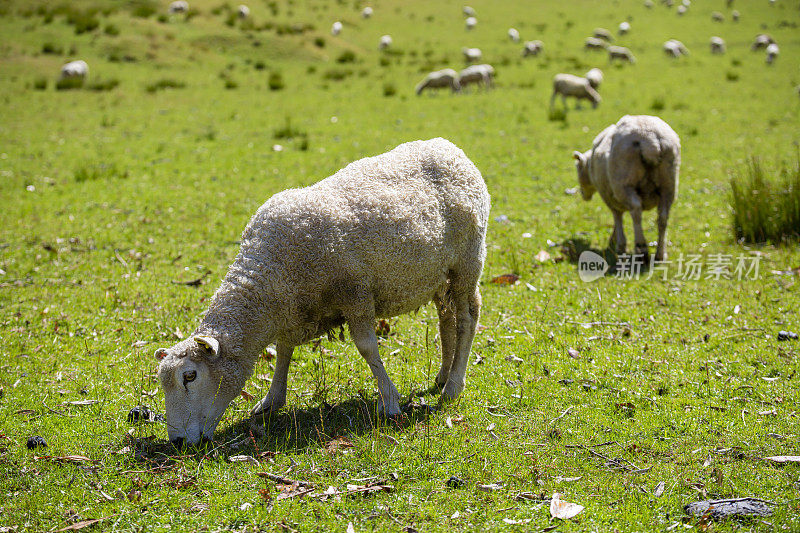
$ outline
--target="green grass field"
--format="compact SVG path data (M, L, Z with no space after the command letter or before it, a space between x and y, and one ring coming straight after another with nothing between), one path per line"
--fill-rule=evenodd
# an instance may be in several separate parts
M796 162L800 137L800 6L796 0L736 0L742 19L734 24L723 0L696 0L683 18L660 3L648 11L640 0L551 2L473 2L479 26L467 33L459 1L375 0L373 18L361 19L362 2L254 1L249 21L238 21L221 0L191 0L192 16L166 16L168 2L95 0L64 3L0 0L0 474L0 530L17 532L89 527L99 531L346 531L518 530L523 531L800 531L800 466L771 463L765 456L800 455L800 364L797 341L778 342L779 330L800 331L800 250L795 246L738 245L732 238L729 179L757 155L768 170ZM375 389L369 370L351 342L322 341L296 350L290 374L288 404L259 432L248 422L249 407L268 390L272 364L264 358L242 396L229 407L211 450L182 454L169 447L163 422L129 424L128 411L139 404L164 414L153 351L191 333L237 251L240 232L258 206L278 190L315 183L355 159L384 152L404 141L445 136L464 150L485 176L493 203L482 289L484 307L468 370L467 387L456 403L434 411L438 396L429 391L439 365L436 310L431 306L392 321L381 350L389 374L413 407L402 421L375 418ZM588 204L565 190L577 186L571 151L589 149L595 135L625 114L656 114L681 136L683 161L678 197L669 220L669 271L632 280L610 277L584 284L559 245L566 242L603 249L612 230L612 215L598 197ZM431 69L463 67L462 46L478 46L497 72L495 90L413 95L414 86ZM564 121L547 119L553 74L582 74L594 66L605 71L599 108L569 109ZM683 505L698 500L752 496L776 503L772 517L714 523L685 516ZM583 41L598 25L613 30L628 19L633 31L616 41L634 51L636 65L609 65L605 53L583 51ZM60 66L73 59L87 60L91 71L84 89L55 90ZM555 491L586 509L570 521L551 520L548 500ZM546 45L542 56L526 59L505 34L510 26ZM719 260L759 267L738 279L713 279L707 266ZM782 53L771 67L749 44L762 31L778 41ZM684 41L692 55L671 61L660 48L669 37ZM711 56L707 41L714 34L727 40L728 54ZM310 484L289 488L258 475L264 471ZM388 54L377 50L382 34L391 34L395 44ZM695 280L686 273L688 258L706 267ZM490 283L507 272L521 277L515 286ZM645 233L655 241L655 212L646 213ZM37 434L49 447L27 450L26 440ZM329 35L334 20L345 23L339 37ZM451 475L465 481L458 489L445 485ZM726 15L723 24L711 20L714 9ZM245 454L259 462L231 460ZM544 249L553 259L534 259ZM634 238L626 215L629 247Z

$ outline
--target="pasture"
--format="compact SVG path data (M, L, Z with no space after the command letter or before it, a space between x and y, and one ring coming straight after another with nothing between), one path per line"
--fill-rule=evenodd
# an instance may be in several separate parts
M215 0L191 0L189 14L167 15L168 2L83 0L70 3L0 0L0 407L0 529L15 532L91 528L104 531L346 531L518 530L523 531L800 531L800 467L764 458L800 455L799 341L778 341L779 330L800 331L800 251L796 245L743 245L732 238L729 181L755 155L768 169L797 164L800 139L800 6L796 0L694 1L684 16L658 2L648 10L640 0L551 2L471 1L478 23L466 31L461 2L253 0L247 20L235 17L236 4ZM402 142L441 136L460 146L482 172L493 200L482 285L483 309L463 392L455 403L435 409L438 395L430 390L440 362L437 320L433 305L383 324L381 352L389 374L410 406L401 420L378 419L372 375L350 340L324 340L296 349L289 377L289 402L258 431L247 412L268 389L272 362L265 353L243 395L231 404L209 449L173 450L162 421L130 422L128 412L139 404L164 414L153 352L191 334L238 248L241 231L263 200L284 189L312 184L354 160L388 151ZM590 283L582 282L571 253L578 247L605 248L614 220L601 199L581 200L571 152L588 150L596 134L626 114L658 114L680 135L682 146L681 182L669 221L668 270L628 280L611 275ZM414 94L414 87L430 70L465 67L461 47L478 47L497 72L494 89ZM594 66L604 71L600 106L550 113L551 78L561 72L582 75ZM697 500L754 497L774 502L771 517L714 523L686 516L682 506ZM636 64L609 63L606 53L582 49L595 27L607 27L636 57ZM79 58L91 69L83 89L55 90L60 67ZM571 520L551 519L548 501L554 492L586 509ZM773 35L781 50L772 66L749 46L761 31ZM542 54L525 58L506 32L513 26L524 40L543 40ZM670 37L686 43L691 55L671 60L660 47ZM726 40L727 54L711 55L708 40L715 34ZM644 215L647 240L656 239L655 212ZM48 446L28 450L26 441L38 434ZM716 276L709 265L725 263L732 275ZM514 285L491 282L506 273L520 277ZM392 47L378 51L383 34L392 35ZM623 20L630 20L630 34L615 35ZM277 483L261 472L304 483ZM339 36L329 31L336 20L344 24ZM375 8L369 19L360 17L365 5Z

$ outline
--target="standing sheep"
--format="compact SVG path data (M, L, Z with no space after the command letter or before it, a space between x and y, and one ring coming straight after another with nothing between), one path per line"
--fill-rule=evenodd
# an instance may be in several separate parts
M724 22L724 16L721 12L715 11L713 11L711 17L712 17L712 21L717 22Z
M648 257L648 246L641 225L642 211L657 207L658 242L655 259L662 262L665 258L666 232L669 212L677 191L680 162L680 141L678 136L667 123L657 117L644 115L638 116L625 115L615 124L606 128L594 139L592 149L584 153L574 152L579 183L583 199L588 201L597 191L614 215L614 231L610 240L617 254L625 253L626 247L622 218L624 212L630 212L633 223L635 239L635 253Z
M663 48L664 52L671 57L679 58L683 55L688 56L689 52L683 43L679 41L674 39L670 39L664 43Z
M509 39L513 42L517 43L520 39L520 35L518 30L514 28L509 28L508 32L507 32Z
M250 14L250 10L248 6L244 5L239 5L237 8L237 13L240 19L244 19L248 18Z
M462 11L463 15L467 17L475 17L476 13L476 12L472 7L468 6L463 6Z
M768 34L758 34L755 38L754 42L751 46L751 50L756 51L766 47L771 44L775 44L775 40Z
M89 69L88 64L82 60L76 60L63 65L60 72L60 76L58 81L56 87L60 89L69 89L82 87L88 75Z
M183 0L176 0L171 3L168 8L168 13L171 14L183 13L187 13L189 9L189 5L187 1Z
M288 368L294 348L347 323L352 339L377 380L380 413L392 416L400 414L399 394L384 368L375 332L375 319L408 313L433 300L438 308L443 363L436 379L445 401L456 398L465 386L465 373L481 307L479 281L485 257L485 237L491 200L479 171L460 149L442 138L403 144L388 153L359 160L312 186L278 193L260 207L243 232L241 248L197 329L186 340L154 352L159 364L158 374L165 396L168 438L177 445L211 439L227 406L242 390L265 346L277 342L275 373L268 393L251 411L258 416L280 409L286 402Z
M485 90L491 87L493 83L493 78L495 71L491 65L486 64L468 66L459 73L459 82L462 89L471 84L481 84Z
M613 38L609 30L602 28L595 28L593 31L593 36L598 39L601 39L608 42L613 42Z
M680 16L684 15L687 12L688 8L688 7L684 5L680 5L677 9L677 14Z
M620 35L624 35L630 32L631 26L629 22L625 21L621 22L618 27L618 32Z
M465 26L467 30L472 30L477 24L477 19L473 16L471 16L467 18L465 22Z
M543 42L539 40L534 40L525 42L522 53L523 57L532 56L537 56L543 49Z
M721 38L717 36L712 36L710 40L710 49L712 54L724 54L726 50L726 46L725 41Z
M469 48L465 47L461 50L466 62L472 62L479 61L482 57L482 51L478 48Z
M734 10L731 15L734 22L738 22L740 18L740 14L738 10Z
M393 43L393 41L390 35L382 35L379 41L379 50L385 50L391 47Z
M771 64L778 55L780 51L778 45L774 43L772 43L767 46L766 51L766 60L767 64Z
M598 68L592 68L585 76L586 80L587 80L592 88L597 89L604 79L602 71Z
M452 69L442 69L442 70L431 72L416 86L415 91L416 95L420 95L424 89L441 88L449 87L454 92L460 91L459 73Z
M584 49L599 50L604 50L609 46L604 40L594 37L587 37L584 42Z
M343 28L343 24L339 21L335 21L332 25L331 30L331 34L334 36L338 36L341 32Z
M366 19L370 18L373 14L373 8L369 6L365 7L364 7L361 13L362 18Z
M619 46L612 46L614 45L608 47L609 61L613 61L615 59L619 59L634 64L636 63L636 60L632 53L628 48Z
M566 97L573 97L577 99L576 108L580 106L580 100L585 99L591 101L595 109L602 99L599 94L592 86L590 82L585 78L569 74L562 74L555 75L553 82L553 93L551 97L550 106L552 108L557 95L561 95L564 106L566 109Z

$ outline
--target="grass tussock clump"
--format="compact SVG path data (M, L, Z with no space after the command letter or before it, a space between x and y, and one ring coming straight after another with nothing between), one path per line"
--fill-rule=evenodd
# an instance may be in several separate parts
M106 80L101 80L88 84L86 88L91 91L100 92L111 91L119 85L119 80L114 78Z
M74 173L74 180L79 183L114 178L128 178L128 173L127 169L122 171L114 164L98 163L100 164L88 163L77 168Z
M78 77L74 77L70 78L62 78L57 81L55 85L56 90L62 91L63 90L69 90L82 88L84 84L85 79Z
M800 240L800 153L798 153L794 165L784 163L779 170L767 170L757 157L751 157L744 169L734 174L730 180L731 191L730 202L733 212L733 233L736 241L746 243L764 243L781 244Z
M185 82L180 81L172 79L164 78L146 86L146 91L149 93L154 93L160 90L164 90L170 88L183 88L186 86Z

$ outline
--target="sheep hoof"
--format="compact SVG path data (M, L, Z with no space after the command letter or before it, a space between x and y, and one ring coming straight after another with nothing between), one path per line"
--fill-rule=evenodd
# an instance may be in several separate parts
M281 402L273 399L268 396L253 406L250 413L251 417L270 414L279 411L285 404L285 400Z
M442 391L441 397L441 401L446 402L452 401L456 399L464 388L464 383L459 384L452 380L448 380L444 387Z

